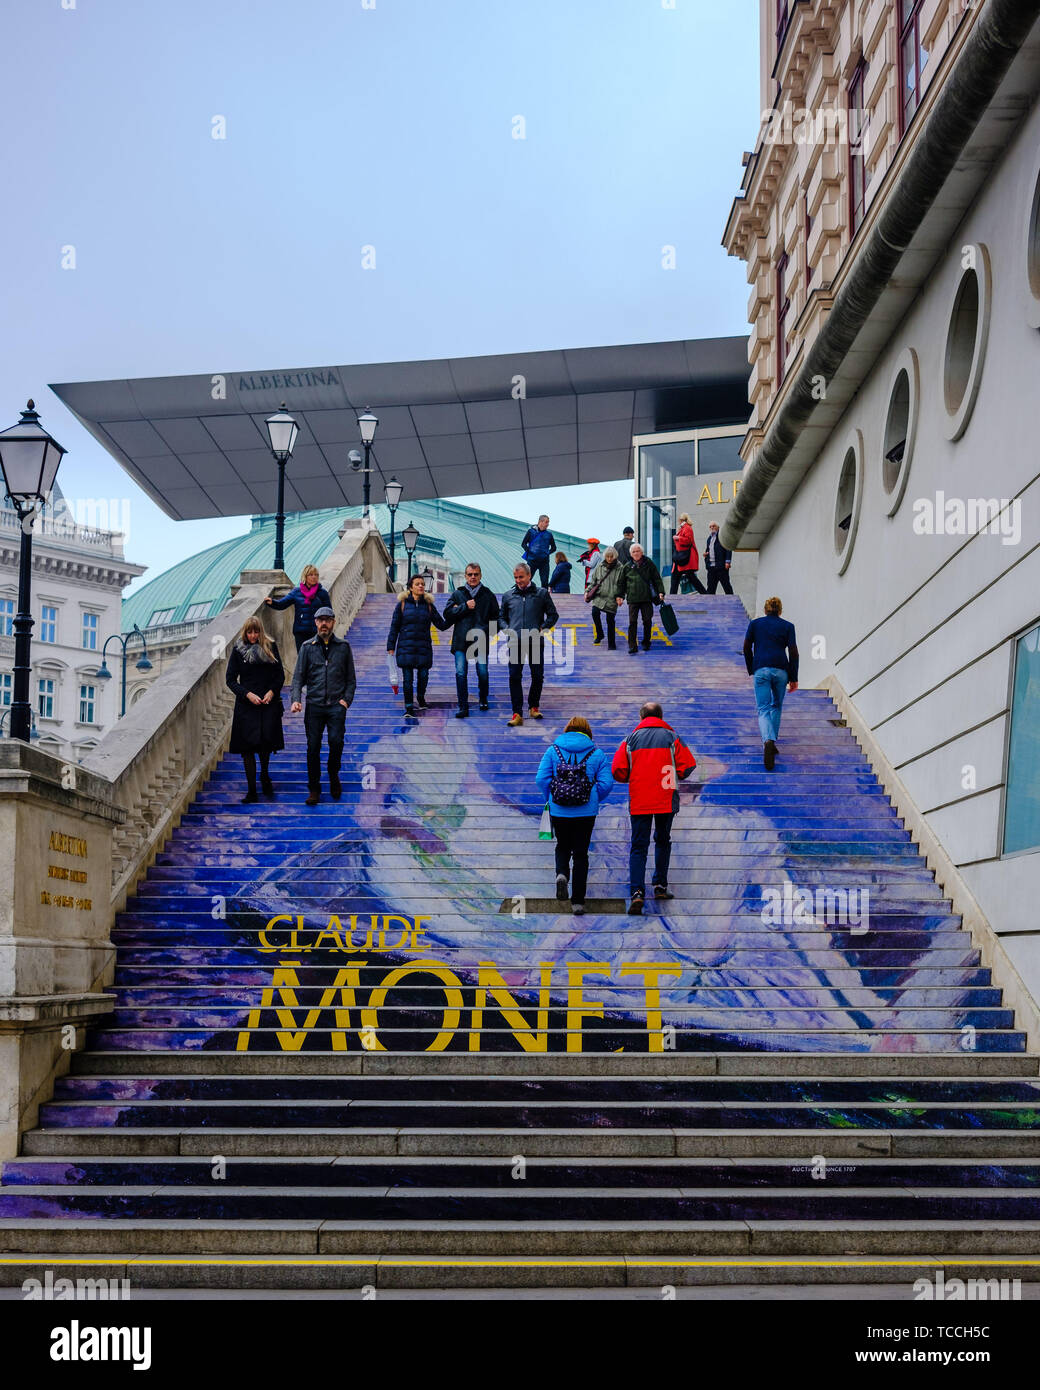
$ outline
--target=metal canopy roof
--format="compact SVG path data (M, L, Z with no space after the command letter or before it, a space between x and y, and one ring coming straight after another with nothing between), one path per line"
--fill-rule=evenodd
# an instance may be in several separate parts
M414 500L623 479L632 476L632 434L747 421L747 339L735 337L439 360L57 384L50 388L168 516L181 520L271 512L276 506L276 470L263 421L284 402L300 424L296 446L286 471L286 510L299 511L361 503L362 479L347 464L347 451L360 446L356 415L370 406L380 418L373 451L372 498L381 500L383 482L395 473Z

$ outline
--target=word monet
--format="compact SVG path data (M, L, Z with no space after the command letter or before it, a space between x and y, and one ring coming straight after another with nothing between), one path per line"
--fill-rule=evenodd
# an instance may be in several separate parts
M822 924L850 926L854 935L869 931L869 889L837 889L818 888L814 890L797 888L788 881L782 888L764 888L763 895L762 921L767 925L803 926L812 927Z
M912 529L916 535L951 535L1000 534L1003 545L1017 545L1021 539L1021 499L971 498L947 497L944 492L938 490L933 498L919 498L914 501Z
M78 1320L72 1320L68 1327L54 1327L51 1332L50 1358L54 1361L132 1361L134 1371L151 1369L151 1327L103 1327L81 1326Z

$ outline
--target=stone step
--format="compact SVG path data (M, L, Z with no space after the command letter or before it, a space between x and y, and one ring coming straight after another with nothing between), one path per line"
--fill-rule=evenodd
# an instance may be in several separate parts
M522 1171L514 1158L357 1155L348 1157L230 1158L224 1162L228 1190L283 1187L298 1190L352 1188L385 1191L407 1186L453 1193L469 1190L517 1190L519 1183L541 1191L603 1188L632 1190L786 1190L831 1188L981 1190L1001 1187L1034 1192L1040 1185L1040 1162L1035 1160L971 1161L955 1158L848 1158L837 1164L806 1156L803 1160L782 1162L772 1158L717 1159L713 1158L524 1158ZM59 1158L38 1156L7 1160L2 1166L3 1188L26 1187L129 1188L214 1187L212 1158L177 1155L152 1160L133 1156L110 1158L72 1154Z
M516 1156L568 1158L702 1157L716 1159L753 1157L804 1162L816 1155L837 1159L861 1157L960 1158L984 1161L1040 1158L1040 1130L921 1129L893 1128L881 1124L864 1127L854 1125L837 1129L720 1128L701 1130L661 1126L654 1129L540 1126L451 1129L442 1127L378 1126L292 1130L277 1126L178 1128L152 1126L129 1129L87 1126L32 1130L23 1137L23 1156L101 1156L116 1158L164 1155L244 1157L440 1156L491 1157L512 1161Z

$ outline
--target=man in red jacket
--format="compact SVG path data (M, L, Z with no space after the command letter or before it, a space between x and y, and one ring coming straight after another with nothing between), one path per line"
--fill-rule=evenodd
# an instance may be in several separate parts
M679 809L678 780L687 778L697 765L692 753L664 720L661 704L649 701L640 708L640 722L618 749L613 759L611 770L614 780L628 783L632 834L630 852L630 915L642 915L645 895L645 874L651 831L654 826L655 864L652 888L655 899L669 899L675 896L668 890L667 879L671 849L671 829L674 816Z

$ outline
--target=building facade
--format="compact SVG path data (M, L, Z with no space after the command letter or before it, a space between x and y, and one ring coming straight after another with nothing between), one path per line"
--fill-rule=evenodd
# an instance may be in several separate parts
M801 3L790 6L763 3L763 81L771 110L861 106L863 138L835 146L759 141L726 230L726 245L749 265L753 415L743 446L744 482L723 529L725 537L759 544L759 592L778 592L799 632L803 683L836 676L1012 956L1035 998L1040 992L1040 933L1030 908L1040 894L1040 478L1033 441L1040 421L1035 384L1040 367L1040 45L1035 7L1004 0L981 3Z
M105 640L121 631L122 591L146 568L126 561L121 534L77 525L57 488L52 502L34 524L33 540L31 681L30 695L38 746L56 756L80 761L119 714L121 665L118 644L110 644L108 656L114 679L98 677ZM20 531L17 513L8 505L0 507L0 730L6 737L14 686L14 618L17 611ZM130 646L132 661L141 650Z

